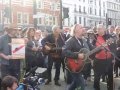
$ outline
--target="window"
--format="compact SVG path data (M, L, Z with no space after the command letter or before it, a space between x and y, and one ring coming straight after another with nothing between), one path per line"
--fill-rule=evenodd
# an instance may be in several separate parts
M83 8L83 12L86 13L85 9L85 5Z
M117 5L117 10L119 10L119 5Z
M105 17L106 16L105 11L104 9L103 11L103 16Z
M114 10L116 5L114 3L114 8L113 8Z
M84 26L86 26L86 18L84 18Z
M95 1L95 6L96 4L96 0Z
M56 10L60 10L60 3L57 3L55 6Z
M53 23L53 19L51 15L49 18L49 25L52 25Z
M77 19L75 15L74 20L74 24L78 23L77 22Z
M81 6L79 6L79 11L81 14Z
M110 3L107 3L107 7L109 8L110 7Z
M22 13L17 13L17 23L20 24L22 23Z
M99 14L101 17L101 9L99 9Z
M45 25L48 25L49 23L49 16L45 17Z
M2 11L0 11L0 23L2 23Z
M43 8L43 4L42 0L38 0L36 1L37 7L37 8L41 8L39 9Z
M90 4L94 3L93 2L93 0L90 0Z
M103 2L103 7L105 7L105 2Z
M42 18L38 18L38 24L42 24Z
M20 24L29 24L29 14L27 13L18 12L17 15L17 23Z
M52 2L50 6L51 10L55 10L55 4L53 3Z
M101 6L101 0L99 0L99 6Z
M95 11L95 16L97 13L96 12L96 8Z
M13 13L11 13L11 23L15 22L13 21L14 17L13 19Z
M79 17L79 22L81 25L81 17Z
M28 24L29 22L29 15L26 13L24 13L23 16L23 24Z
M10 18L5 17L4 20L4 24L10 24Z
M23 7L24 6L28 5L27 4L27 1L26 0L22 0Z
M114 4L112 2L112 9L114 9Z
M3 0L4 5L5 4L9 4L10 2L10 0Z
M53 25L55 25L55 17L53 17Z
M90 14L92 14L92 8L90 6Z
M74 6L74 12L78 11L76 9L76 3Z

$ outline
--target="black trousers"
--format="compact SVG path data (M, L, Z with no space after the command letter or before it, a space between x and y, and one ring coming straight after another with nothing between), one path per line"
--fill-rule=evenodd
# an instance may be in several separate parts
M26 74L28 71L29 73L31 69L36 66L36 57L33 55L27 55L25 56L26 62Z
M106 75L107 77L107 90L113 90L113 68L112 59L104 60L100 60L96 59L94 62L94 68L93 66L94 70L94 89L96 90L100 90L100 79L102 75Z
M117 77L118 75L119 77L120 73L118 73L118 69L120 68L120 61L116 59L115 66L114 67L114 71Z
M55 70L55 75L54 80L55 82L59 80L60 72L61 63L61 59L59 58L60 59L55 59L50 56L48 56L48 65L47 69L48 75L48 80L51 81L52 76L52 72L51 74L53 63L54 63L56 71Z
M19 81L20 77L20 60L10 60L9 65L7 65L1 64L1 72L2 78L5 76L10 75L16 77Z
M91 67L92 69L91 63L89 63L85 64L85 65L82 72L84 76L84 79L87 80L87 78L91 76Z

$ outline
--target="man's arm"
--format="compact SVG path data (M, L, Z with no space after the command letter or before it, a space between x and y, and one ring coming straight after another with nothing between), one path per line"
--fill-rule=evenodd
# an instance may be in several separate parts
M4 42L2 41L4 40L3 37L0 37L0 58L2 58L8 60L12 57L9 55L5 55L2 51L4 47L3 46Z

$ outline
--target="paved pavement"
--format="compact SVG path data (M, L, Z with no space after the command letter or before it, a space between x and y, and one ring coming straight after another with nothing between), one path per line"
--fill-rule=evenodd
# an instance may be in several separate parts
M54 85L54 81L52 81L49 85L43 85L43 86L41 86L41 90L65 90L67 87L66 83L65 83L65 81L64 81L64 75L61 70L61 75L60 75L60 82L62 86L59 87L59 86L56 86ZM90 82L87 82L86 90L93 90L93 81ZM120 86L120 78L117 78L113 80L115 81L116 89L115 90L120 90L120 89L117 88ZM101 90L107 90L107 88L106 88L106 83L101 82ZM54 71L54 68L52 72L53 74L52 74L54 78L54 73L55 71ZM55 79L53 78L53 79Z

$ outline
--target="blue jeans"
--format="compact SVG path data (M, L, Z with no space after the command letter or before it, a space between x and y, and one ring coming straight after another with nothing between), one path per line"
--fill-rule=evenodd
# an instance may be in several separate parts
M71 73L72 81L69 87L68 86L68 90L75 90L77 88L82 88L79 90L85 90L85 85L83 76L79 73Z

